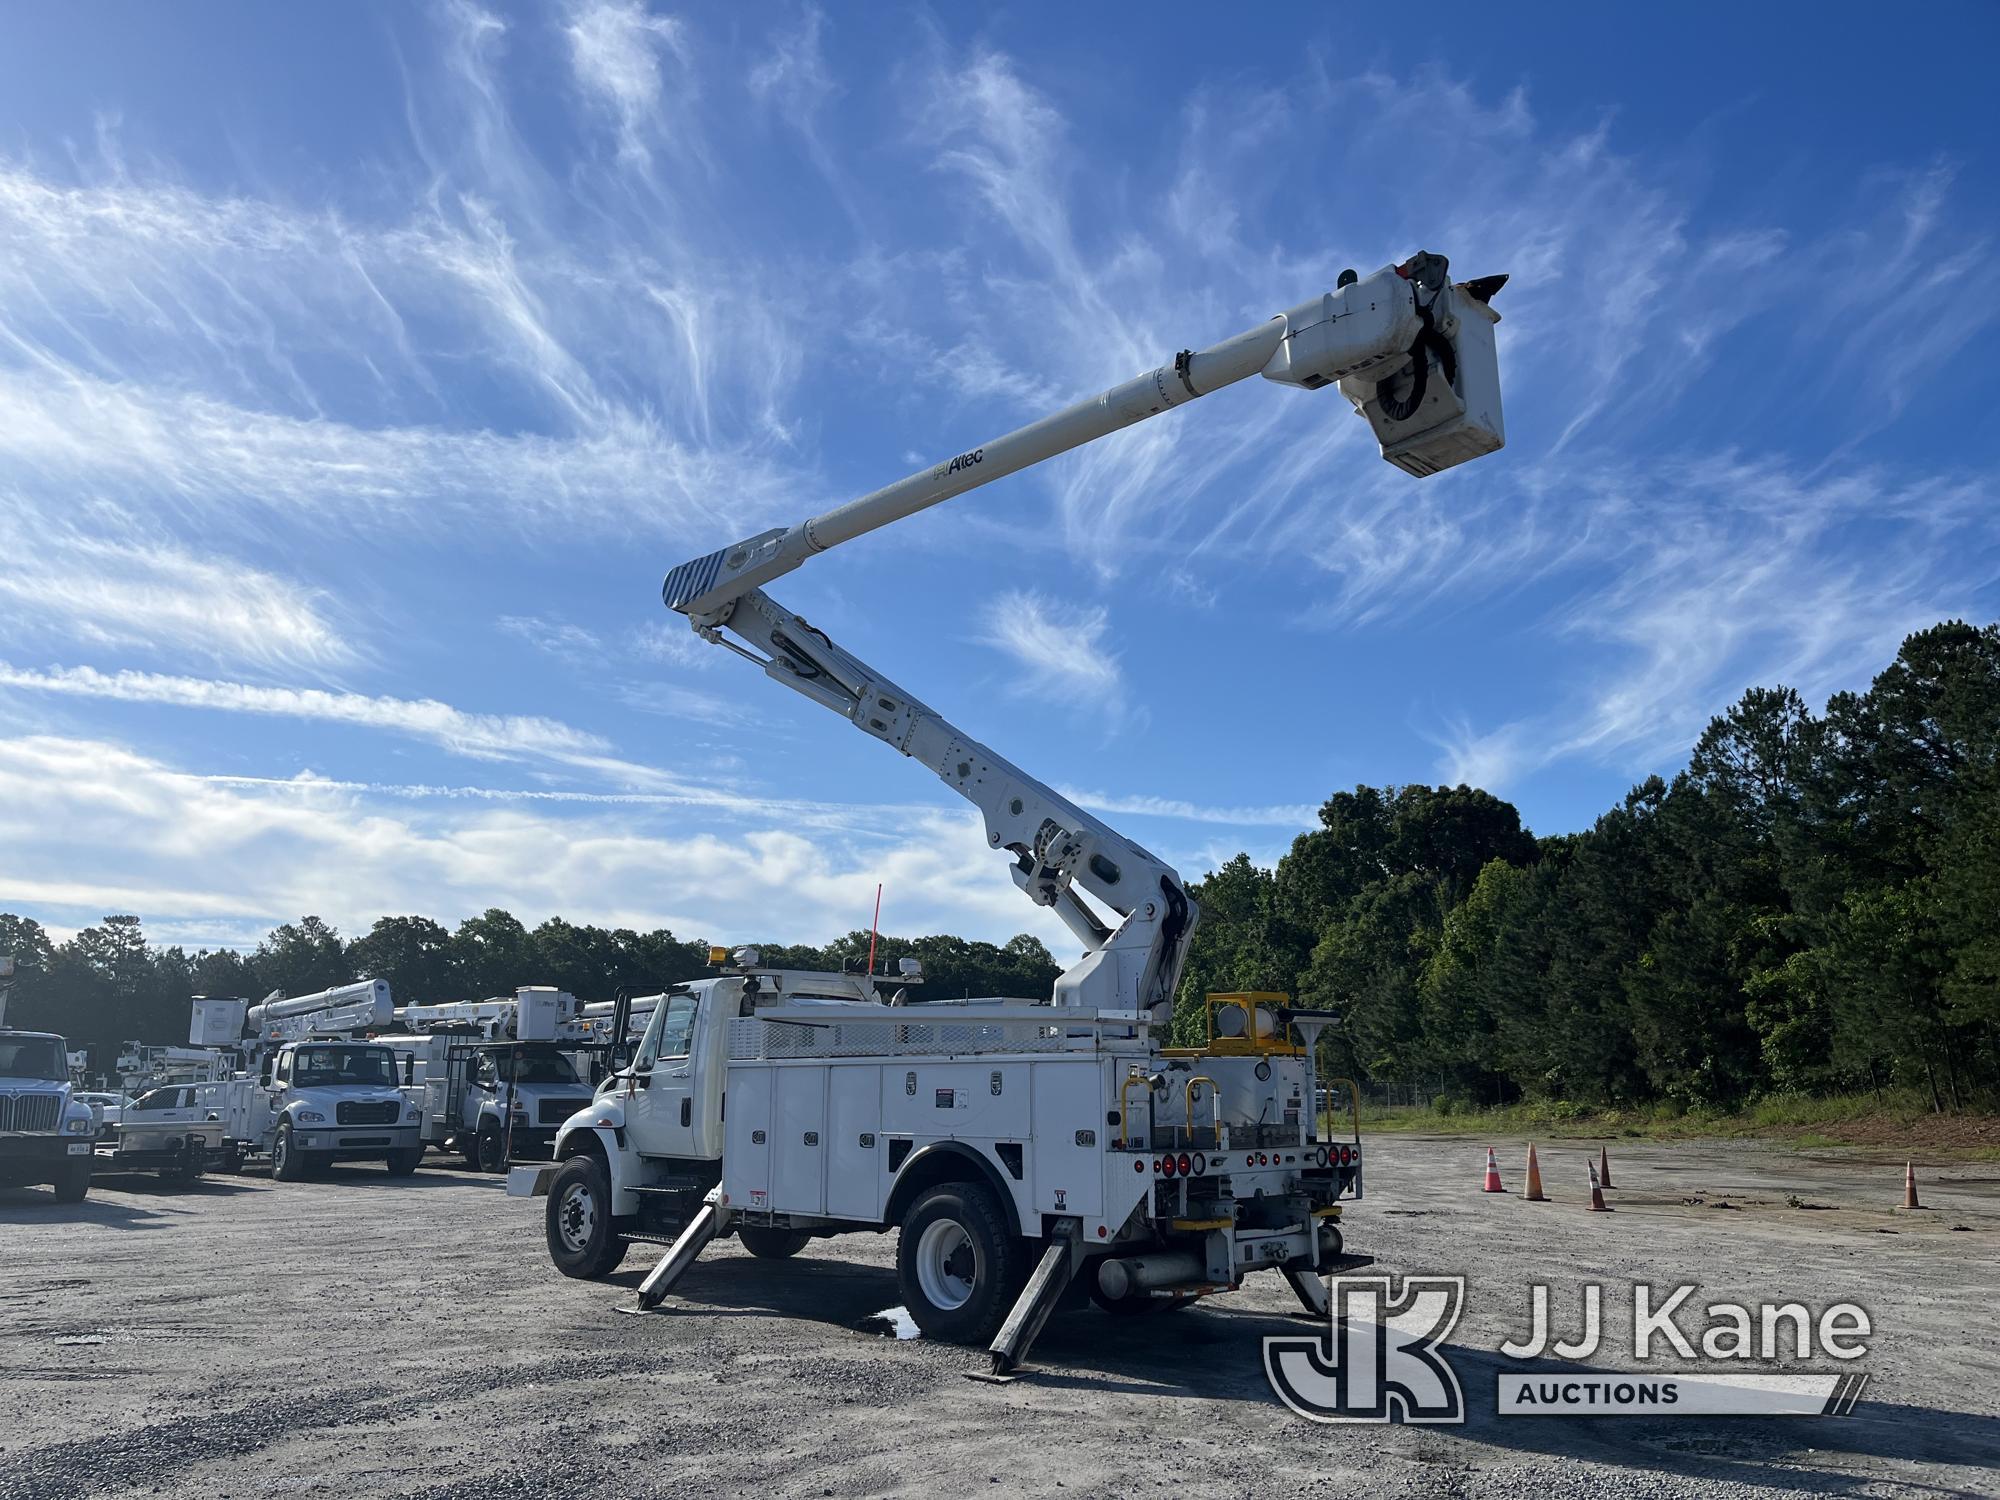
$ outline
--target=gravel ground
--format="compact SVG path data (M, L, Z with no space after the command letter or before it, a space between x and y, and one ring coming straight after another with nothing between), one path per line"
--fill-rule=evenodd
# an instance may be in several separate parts
M1935 1495L2000 1493L2000 1166L1943 1167L1924 1173L1925 1212L1900 1213L1901 1163L1726 1143L1614 1146L1614 1214L1583 1213L1585 1146L1570 1142L1542 1154L1552 1204L1519 1198L1520 1144L1499 1141L1510 1194L1478 1192L1484 1141L1379 1136L1370 1141L1369 1198L1348 1212L1349 1245L1392 1271L1467 1275L1468 1311L1447 1349L1471 1407L1465 1427L1314 1426L1279 1406L1261 1374L1260 1336L1301 1331L1278 1277L1187 1312L1137 1322L1082 1310L1053 1320L1021 1381L1004 1388L965 1380L984 1354L884 1336L879 1315L897 1302L891 1235L820 1242L792 1263L754 1263L731 1242L711 1249L655 1317L618 1316L656 1250L641 1246L612 1285L566 1282L546 1262L538 1205L505 1199L499 1181L432 1167L402 1181L361 1165L303 1185L227 1177L179 1191L142 1178L100 1180L86 1205L62 1208L43 1190L0 1191L0 1489L2 1498L389 1496L931 1495L940 1493L1507 1496ZM1631 1281L1702 1284L1696 1300L1859 1301L1874 1317L1867 1397L1849 1419L1500 1419L1492 1413L1498 1343L1526 1330L1529 1283L1551 1284L1558 1332L1574 1330L1580 1280L1606 1284L1607 1351L1592 1363L1630 1366Z

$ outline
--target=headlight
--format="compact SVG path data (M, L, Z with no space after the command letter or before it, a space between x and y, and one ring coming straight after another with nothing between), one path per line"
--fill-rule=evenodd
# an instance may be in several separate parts
M306 1110L298 1113L297 1118L300 1123L307 1123L311 1124L324 1123L325 1117L322 1112Z
M95 1130L95 1123L92 1117L87 1116L79 1118L73 1118L66 1121L64 1127L65 1133L80 1135L92 1134Z

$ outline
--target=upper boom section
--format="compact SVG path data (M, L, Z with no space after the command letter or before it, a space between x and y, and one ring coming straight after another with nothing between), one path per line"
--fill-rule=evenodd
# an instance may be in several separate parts
M1505 277L1452 286L1445 257L1424 253L1360 279L1343 272L1344 285L1202 351L1183 351L1170 363L802 523L770 530L676 567L662 587L668 607L714 624L734 600L800 566L807 558L941 502L1257 374L1312 390L1335 382L1373 429L1385 458L1419 478L1497 449L1504 443L1489 297Z

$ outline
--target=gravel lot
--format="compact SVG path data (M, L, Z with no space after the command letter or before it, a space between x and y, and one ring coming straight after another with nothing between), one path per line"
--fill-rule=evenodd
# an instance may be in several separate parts
M1088 1310L1058 1316L1035 1349L1029 1377L1002 1388L960 1378L986 1366L983 1353L883 1336L877 1315L897 1302L890 1235L823 1242L788 1264L754 1263L732 1243L713 1248L657 1316L616 1315L656 1251L641 1246L613 1285L567 1282L546 1263L538 1205L506 1200L499 1182L433 1166L404 1181L360 1165L304 1185L225 1177L179 1191L143 1178L99 1180L86 1205L62 1209L42 1189L0 1193L0 1497L532 1496L1065 1494L1494 1496L2000 1493L2000 1165L1941 1167L1923 1172L1926 1212L1900 1213L1901 1162L1717 1144L1613 1147L1616 1213L1586 1214L1582 1142L1542 1153L1553 1204L1520 1200L1520 1144L1499 1141L1510 1194L1477 1192L1484 1141L1374 1137L1367 1200L1348 1213L1349 1244L1391 1271L1467 1274L1468 1312L1447 1350L1469 1396L1470 1423L1458 1428L1314 1426L1279 1406L1261 1375L1259 1336L1300 1331L1276 1276L1194 1311L1134 1322ZM1498 1419L1492 1412L1498 1342L1526 1330L1529 1283L1551 1283L1560 1333L1576 1326L1576 1282L1606 1282L1607 1352L1592 1363L1629 1365L1631 1279L1703 1285L1701 1300L1860 1301L1875 1318L1867 1397L1851 1419Z

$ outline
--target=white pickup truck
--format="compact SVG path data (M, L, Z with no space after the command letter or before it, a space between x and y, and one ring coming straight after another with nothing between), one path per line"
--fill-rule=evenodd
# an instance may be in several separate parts
M1359 1140L1325 1140L1313 1115L1310 1049L1290 1037L1331 1019L1288 1010L1280 996L1214 996L1212 1037L1202 1048L1162 1048L1148 1037L1148 1017L1009 1001L883 1004L865 977L746 968L669 991L632 1058L557 1135L555 1164L513 1169L509 1193L544 1197L549 1256L565 1275L599 1278L617 1266L634 1238L674 1242L641 1295L650 1308L710 1238L733 1231L753 1256L789 1257L815 1237L899 1228L898 1276L905 1307L926 1334L964 1343L991 1340L1015 1312L1035 1330L1074 1278L1108 1311L1151 1311L1234 1289L1256 1270L1281 1271L1309 1309L1324 1310L1323 1274L1363 1261L1342 1255L1341 1201L1362 1194ZM1043 1260L1053 1291L1028 1285Z
M118 1119L101 1121L92 1160L97 1173L156 1172L169 1181L190 1182L226 1162L224 1113L229 1085L225 1082L166 1084L149 1090L118 1109Z

